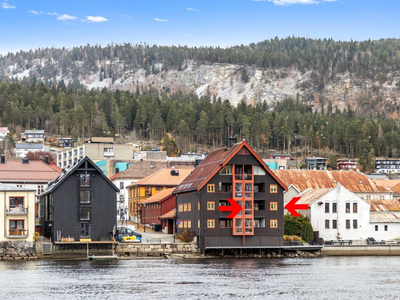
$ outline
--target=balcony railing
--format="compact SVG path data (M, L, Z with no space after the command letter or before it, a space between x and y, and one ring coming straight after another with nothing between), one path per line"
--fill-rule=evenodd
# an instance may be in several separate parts
M10 230L6 230L6 238L27 238L29 235L29 230L27 229L12 229Z
M15 214L19 215L24 214L28 214L28 207L24 207L19 205L11 205L7 208L6 209L6 214Z

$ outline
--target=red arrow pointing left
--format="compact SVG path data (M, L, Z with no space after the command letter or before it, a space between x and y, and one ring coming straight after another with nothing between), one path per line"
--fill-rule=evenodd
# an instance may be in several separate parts
M227 199L227 201L232 205L230 206L219 206L219 211L231 211L231 213L226 217L230 219L235 217L242 209L242 207L233 199Z
M290 202L286 204L285 208L295 217L300 217L300 214L295 210L307 210L308 208L308 204L296 204L300 197L293 197L291 201Z

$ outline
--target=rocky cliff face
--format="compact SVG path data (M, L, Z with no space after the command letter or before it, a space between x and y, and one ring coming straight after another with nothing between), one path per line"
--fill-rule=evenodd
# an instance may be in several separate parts
M156 74L146 74L144 69L128 71L123 71L124 62L114 61L112 65L118 76L113 80L109 78L101 79L100 68L105 65L111 65L109 61L98 63L98 71L79 77L80 82L88 88L107 88L113 90L117 89L135 91L138 87L143 88L150 86L160 91L171 92L181 90L185 92L193 92L200 96L209 95L228 100L235 105L243 99L254 104L265 101L270 105L287 97L306 101L317 109L321 108L323 98L326 107L328 101L332 101L333 106L341 110L349 104L356 111L363 113L367 106L371 110L383 110L390 114L396 111L396 98L400 96L399 87L395 84L400 82L399 73L387 74L387 82L381 83L370 80L362 80L353 77L348 73L336 75L335 80L326 82L316 84L311 71L303 73L296 69L262 69L250 66L245 66L249 79L247 83L243 81L241 75L243 66L231 64L200 64L194 61L186 61L182 66L182 70L163 71ZM2 72L9 78L22 78L32 76L37 73L37 68L45 66L45 62L37 60L28 70L12 65ZM72 81L72 74L59 74L53 78L58 81L62 79L67 83ZM366 103L362 98L370 99ZM161 63L156 68L161 69ZM56 68L58 62L54 62Z

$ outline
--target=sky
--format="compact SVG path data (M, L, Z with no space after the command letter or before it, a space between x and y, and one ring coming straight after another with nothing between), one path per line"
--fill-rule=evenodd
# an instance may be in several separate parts
M223 48L237 45L255 43L276 37L283 38L290 36L314 38L331 38L338 41L362 40L400 37L399 0L112 0L70 0L66 1L52 0L0 0L0 56L10 52L27 51L45 47L69 48L88 44L105 46L112 43L143 43L167 46L176 45L193 47L210 46Z

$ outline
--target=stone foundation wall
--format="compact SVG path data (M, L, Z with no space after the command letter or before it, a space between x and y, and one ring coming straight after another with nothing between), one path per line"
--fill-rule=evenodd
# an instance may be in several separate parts
M9 241L5 242L0 242L0 260L12 260L33 259L37 259L36 253L35 250L35 242L21 241Z
M196 244L150 244L128 243L119 243L116 248L116 255L121 256L140 256L138 257L147 256L163 256L171 254L198 254L199 252Z

